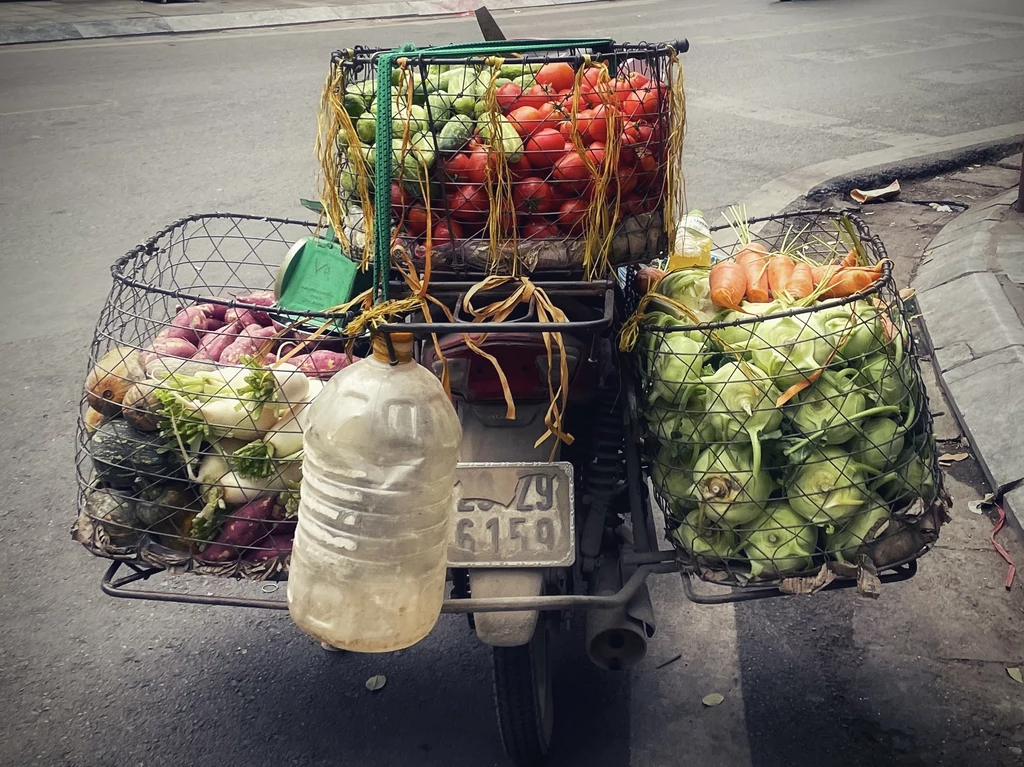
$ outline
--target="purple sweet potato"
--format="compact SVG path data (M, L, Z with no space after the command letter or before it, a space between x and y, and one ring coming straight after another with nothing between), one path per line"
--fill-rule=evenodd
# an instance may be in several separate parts
M254 324L261 326L267 323L260 322L262 312L241 308L233 307L228 309L225 315L225 320L229 322L237 322L244 327Z
M190 359L197 353L197 346L185 339L177 338L157 338L142 352L142 363L147 366L155 360L171 357Z
M163 328L157 335L157 339L170 338L177 338L185 340L193 344L198 344L200 334L207 329L208 319L205 313L198 307L189 307L178 312L167 327Z
M237 323L231 323L216 331L207 332L202 338L197 352L193 358L203 360L218 361L225 350L238 339L241 328Z
M196 305L208 318L221 321L225 321L225 313L229 308L227 305L218 303L204 303ZM213 298L223 301L229 301L234 300L229 296L214 296Z
M229 364L234 365L240 363L242 357L256 357L263 348L267 341L267 338L257 335L242 335L225 348L221 354L218 361L223 364Z
M257 547L249 550L243 558L250 562L262 562L283 557L291 553L293 544L293 539L291 535L281 535L273 534L260 541Z
M272 307L276 300L274 292L270 290L264 290L260 291L255 291L248 294L237 296L236 300L241 303L253 305L257 306Z
M289 359L290 363L298 367L300 371L309 376L325 380L330 378L336 373L350 364L355 360L345 354L326 350L317 350L307 354L297 355Z
M269 520L274 513L276 499L275 495L267 495L256 499L230 513L217 534L203 549L199 557L202 561L214 563L231 561L240 558L245 550L261 541L269 535L273 523Z
M227 324L224 320L220 319L212 318L208 318L206 332L215 331L220 329Z

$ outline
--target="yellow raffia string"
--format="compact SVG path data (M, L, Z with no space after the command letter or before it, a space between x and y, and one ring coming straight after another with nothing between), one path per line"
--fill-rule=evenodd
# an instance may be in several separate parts
M670 251L675 247L677 222L687 211L683 162L684 142L686 130L686 104L684 78L682 64L676 51L669 46L668 85L669 126L664 195L665 204L664 215L664 224Z
M329 74L322 94L318 119L318 132L316 146L319 172L320 200L326 216L340 241L350 252L352 247L344 231L345 210L339 191L342 168L341 151L337 144L337 136L342 132L348 143L345 163L356 178L356 190L359 196L364 220L364 245L360 267L365 272L369 267L370 252L373 239L373 203L370 191L369 172L365 157L359 149L362 145L351 117L344 108L345 70L337 64Z
M552 303L545 291L532 283L528 277L490 275L470 289L463 298L462 307L475 323L504 321L518 305L534 303L539 322L568 322L567 318L563 311ZM548 389L550 401L545 416L546 432L535 442L535 447L539 447L551 437L555 437L550 457L553 461L559 443L572 444L574 438L561 427L568 396L568 366L562 334L557 332L543 332L542 336L545 346L548 365ZM501 288L508 285L515 286L509 295L480 308L473 307L472 301L475 296L486 291ZM506 418L515 418L515 407L508 384L503 372L494 360L503 388L507 409ZM559 350L559 385L555 387L552 379L554 347ZM486 357L491 357L478 346L474 350ZM487 339L485 335L476 340L481 344Z
M511 253L511 263L507 265L507 271L513 276L519 275L518 240L515 225L508 232L502 225L515 217L512 179L504 143L503 121L497 101L497 81L500 77L503 58L495 56L487 58L485 63L490 67L490 76L483 97L490 134L490 159L487 165L487 190L489 201L488 232L489 249L488 270L492 275L505 271L503 253Z

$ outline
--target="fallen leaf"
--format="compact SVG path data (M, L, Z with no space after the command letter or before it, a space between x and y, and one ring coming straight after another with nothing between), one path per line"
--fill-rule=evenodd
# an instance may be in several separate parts
M706 707L712 707L720 705L724 700L724 696L719 693L712 693L705 696L702 700L703 705Z
M931 255L933 251L931 250L927 250L922 254L925 256L929 256Z
M900 298L904 300L908 300L914 297L916 293L915 289L909 288L905 288L899 291Z
M1024 675L1019 667L1008 667L1006 670L1009 676L1016 682L1024 684Z
M378 691L384 687L386 683L386 677L383 675L374 675L367 680L365 684L366 689L372 692Z
M939 457L939 461L948 463L953 462L960 462L970 457L969 453L964 452L952 454L947 453L943 454Z

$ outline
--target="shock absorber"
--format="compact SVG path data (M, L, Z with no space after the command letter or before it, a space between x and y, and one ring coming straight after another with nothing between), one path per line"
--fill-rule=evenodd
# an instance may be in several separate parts
M588 573L593 571L596 558L600 555L613 499L625 489L625 461L624 457L625 437L622 397L620 389L602 386L599 392L598 417L594 427L589 460L583 471L583 503L586 509L580 540L580 551L583 561L583 572Z

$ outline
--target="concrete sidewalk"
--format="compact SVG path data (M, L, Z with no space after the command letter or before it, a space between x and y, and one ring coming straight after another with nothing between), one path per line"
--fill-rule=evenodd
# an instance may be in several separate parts
M1016 187L964 212L944 227L930 243L913 283L933 351L933 360L940 379L997 496L1004 494L1004 507L1024 522L1024 302L1024 215L1012 207L1018 195Z
M356 0L296 0L208 0L159 3L140 0L51 0L47 2L0 2L0 45L141 35L185 33L369 19L437 16L472 12L485 3L491 11L602 1L598 0L404 0L397 2L369 3Z

